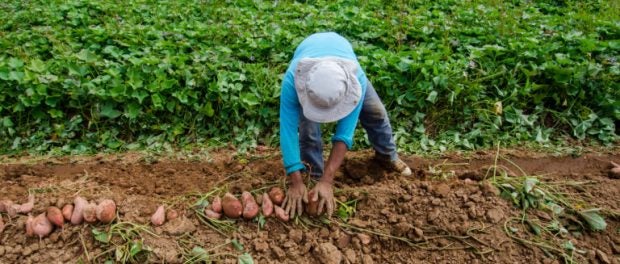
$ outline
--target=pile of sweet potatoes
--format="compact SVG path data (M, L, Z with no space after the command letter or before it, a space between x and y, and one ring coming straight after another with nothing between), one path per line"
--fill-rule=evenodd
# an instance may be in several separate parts
M85 199L79 196L75 197L74 202L63 206L62 209L54 206L49 207L46 211L33 217L31 212L34 207L34 195L29 195L28 202L23 204L16 204L9 200L0 201L0 212L6 212L9 217L14 217L19 213L28 214L25 227L27 236L37 236L41 238L50 234L55 227L63 228L65 221L67 221L74 225L78 225L84 222L90 223L94 223L98 221L105 224L111 223L116 218L116 205L114 201L109 199L103 199L97 204L93 202L89 202ZM3 220L0 216L0 233L4 228Z
M204 213L207 218L212 219L219 219L223 216L234 219L243 217L244 219L249 220L253 219L258 215L261 208L263 217L269 217L273 214L282 221L288 221L289 217L280 206L284 200L285 197L282 189L278 187L272 187L268 193L264 193L256 198L250 193L246 191L242 192L240 200L232 194L228 192L221 198L218 196L215 197L208 207L206 207Z

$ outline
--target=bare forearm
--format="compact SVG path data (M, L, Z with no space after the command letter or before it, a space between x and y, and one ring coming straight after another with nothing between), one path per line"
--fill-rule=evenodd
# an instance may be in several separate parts
M347 151L347 147L345 143L339 141L335 141L331 150L330 155L327 162L321 181L325 181L333 183L334 179L335 173L338 170L342 163L345 155Z

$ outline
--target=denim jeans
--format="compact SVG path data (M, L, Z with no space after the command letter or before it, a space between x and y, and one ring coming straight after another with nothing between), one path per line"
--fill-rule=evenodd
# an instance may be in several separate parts
M383 104L370 82L368 82L365 97L359 117L360 123L367 133L369 139L377 155L394 160L398 159L395 142L392 134L392 130L387 113ZM323 144L321 134L320 123L311 121L305 118L302 113L300 116L299 138L300 142L301 158L303 162L307 164L307 170L313 178L318 178L322 176L324 167L323 150Z

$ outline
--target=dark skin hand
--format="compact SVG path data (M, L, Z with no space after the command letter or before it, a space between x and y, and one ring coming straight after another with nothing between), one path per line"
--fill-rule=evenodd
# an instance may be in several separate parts
M333 193L333 186L335 173L341 165L347 150L346 144L337 140L333 144L328 161L324 170L322 177L313 189L314 196L311 197L312 201L319 201L318 213L320 214L326 211L328 218L332 215L335 207L335 203ZM290 184L283 206L286 212L292 217L303 214L303 206L302 201L307 203L307 192L306 187L303 183L301 174L298 170L290 175Z

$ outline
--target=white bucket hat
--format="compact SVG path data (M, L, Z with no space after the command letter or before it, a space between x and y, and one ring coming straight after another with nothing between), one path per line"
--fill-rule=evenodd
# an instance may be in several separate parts
M353 111L360 101L362 90L356 75L358 64L354 61L336 57L325 57L321 58L303 58L298 62L294 78L295 86L300 104L303 110L304 117L312 121L322 123L329 123L339 120L343 118Z

